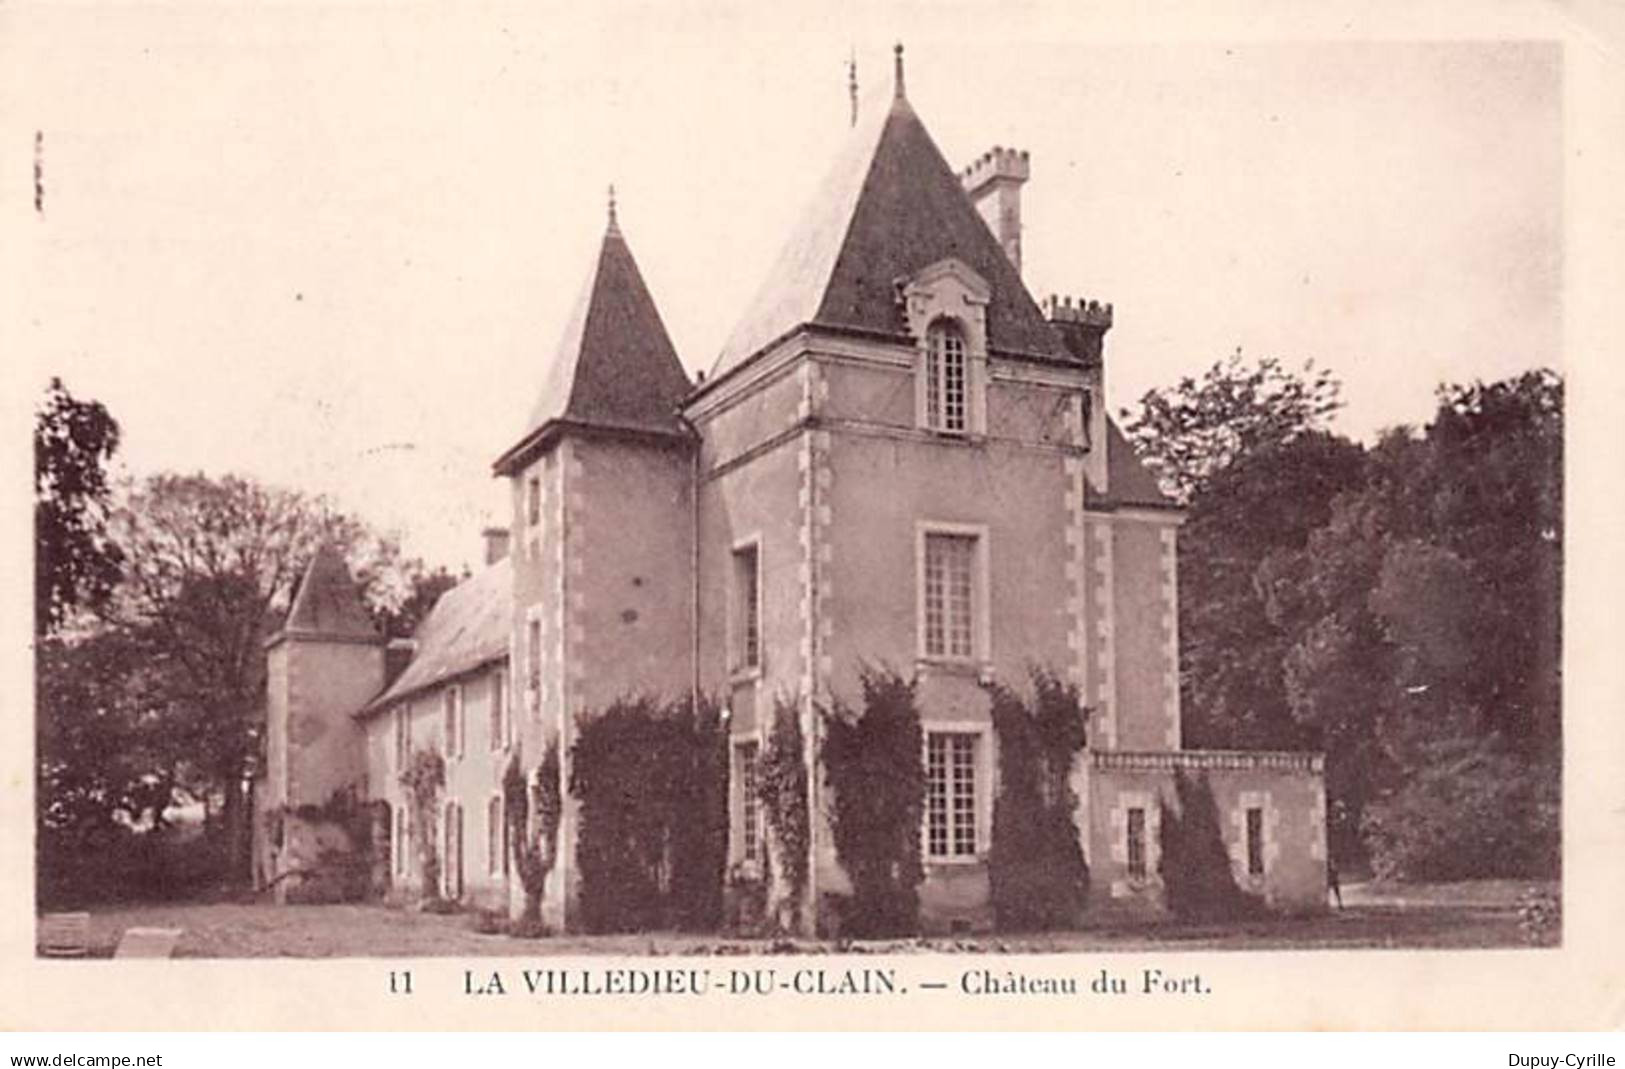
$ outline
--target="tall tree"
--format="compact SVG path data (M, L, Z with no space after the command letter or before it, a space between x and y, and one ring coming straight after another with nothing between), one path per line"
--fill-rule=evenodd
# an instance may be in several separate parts
M1424 432L1391 431L1370 451L1365 485L1336 499L1331 518L1299 552L1276 554L1259 573L1272 621L1291 641L1283 662L1292 714L1328 756L1328 790L1347 819L1335 829L1334 849L1345 856L1371 846L1378 870L1400 875L1487 874L1541 870L1555 856L1557 763L1560 740L1561 382L1551 372L1532 372L1500 383L1441 387L1439 410ZM1453 782L1470 807L1441 805L1443 785Z
M376 537L358 520L334 511L325 501L240 478L162 474L133 487L114 521L128 556L127 576L118 593L118 609L124 622L144 629L173 662L170 701L194 722L194 758L201 775L223 798L223 824L233 877L246 874L246 786L257 752L264 673L263 640L281 622L300 576L319 544L340 545L365 586L384 598L400 596L399 552L393 541Z
M35 631L42 635L56 630L76 606L98 607L107 599L118 579L122 555L105 531L110 489L106 466L119 445L120 429L102 403L75 399L57 377L52 379L34 427L35 553Z
M1212 475L1192 498L1180 541L1181 688L1186 745L1228 748L1296 748L1309 742L1301 724L1293 717L1282 665L1294 637L1269 611L1266 565L1275 557L1300 553L1314 532L1328 521L1336 496L1360 485L1365 462L1362 450L1353 443L1319 430L1238 456Z
M1342 406L1339 383L1325 368L1317 371L1310 360L1299 373L1285 366L1276 358L1263 358L1249 365L1239 350L1212 365L1199 380L1188 376L1172 387L1149 391L1140 398L1138 410L1123 410L1124 432L1162 483L1164 489L1182 503L1191 502L1217 474L1239 458L1288 444L1305 433L1326 429L1327 420Z

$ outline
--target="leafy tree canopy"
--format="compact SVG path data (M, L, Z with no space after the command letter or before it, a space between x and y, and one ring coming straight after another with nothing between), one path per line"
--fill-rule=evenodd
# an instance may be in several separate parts
M75 399L58 378L53 378L35 420L34 437L35 548L35 628L40 635L56 630L75 607L98 608L111 593L118 580L123 554L105 531L110 489L106 466L118 448L120 427L100 402Z
M1179 502L1189 502L1218 473L1239 457L1287 444L1308 431L1325 429L1327 419L1341 407L1340 385L1327 369L1316 370L1311 360L1298 373L1274 358L1262 358L1254 364L1245 363L1240 349L1212 365L1199 380L1188 376L1172 387L1152 390L1141 397L1138 410L1123 410L1124 432L1165 488Z

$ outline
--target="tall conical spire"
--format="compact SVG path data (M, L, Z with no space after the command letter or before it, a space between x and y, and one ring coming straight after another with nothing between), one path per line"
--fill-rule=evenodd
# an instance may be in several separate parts
M706 381L712 383L794 329L806 325L906 338L908 329L899 305L896 282L944 259L954 258L974 270L993 290L986 314L989 348L1002 353L1071 359L1063 343L1045 320L999 242L989 230L902 91L901 51L898 52L898 93L888 108L865 111L829 174L723 348Z
M667 435L686 434L675 410L691 386L618 223L618 204L611 186L606 230L585 287L566 326L562 340L544 372L542 389L520 441L495 462L497 472L503 474L539 441L539 436L552 425L569 425Z
M900 41L894 45L894 98L899 99L906 99L903 57L904 46Z

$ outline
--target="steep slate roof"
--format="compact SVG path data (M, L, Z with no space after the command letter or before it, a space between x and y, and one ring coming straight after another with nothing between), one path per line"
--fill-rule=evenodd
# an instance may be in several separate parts
M507 656L512 614L512 558L506 558L442 594L415 632L417 650L411 662L383 693L363 710L364 716L413 693Z
M1070 359L1069 353L1041 314L1018 275L907 100L899 90L887 110L874 109L854 129L834 167L713 366L712 380L740 365L781 336L805 324L904 335L906 330L894 283L942 259L956 256L990 282L993 298L987 310L989 347L1000 353Z
M1108 416L1106 433L1108 498L1116 504L1146 506L1164 508L1179 508L1178 503L1163 493L1155 477L1140 459L1134 447L1114 421Z
M574 308L559 345L545 371L543 387L518 444L495 463L499 473L550 425L558 423L675 435L687 433L675 412L691 386L616 220L612 204L609 223L587 283Z
M284 633L367 639L378 639L379 635L363 603L360 589L351 576L342 556L331 546L323 545L317 551L303 576L284 625Z

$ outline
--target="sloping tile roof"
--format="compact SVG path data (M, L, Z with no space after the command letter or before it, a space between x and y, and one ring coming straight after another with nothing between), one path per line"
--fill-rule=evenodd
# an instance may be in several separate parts
M507 656L512 616L512 558L506 558L444 593L416 630L417 649L411 662L380 696L370 703L364 713L382 708L413 693Z
M377 639L379 635L363 603L359 586L354 582L341 555L331 546L323 545L316 552L301 581L284 625L285 633Z
M1163 493L1155 477L1140 459L1135 448L1112 419L1107 416L1107 468L1108 496L1116 504L1172 508L1179 508L1178 503Z
M543 389L527 421L526 437L554 419L593 425L679 433L683 430L675 411L691 386L629 248L612 216L586 287L579 298L543 380Z
M856 126L835 165L714 364L712 380L738 366L778 338L804 324L896 334L906 333L894 283L946 257L957 257L991 283L992 299L987 311L989 346L999 352L1069 359L1068 351L1043 317L1016 272L905 97L898 94L887 110L869 109L872 117Z

